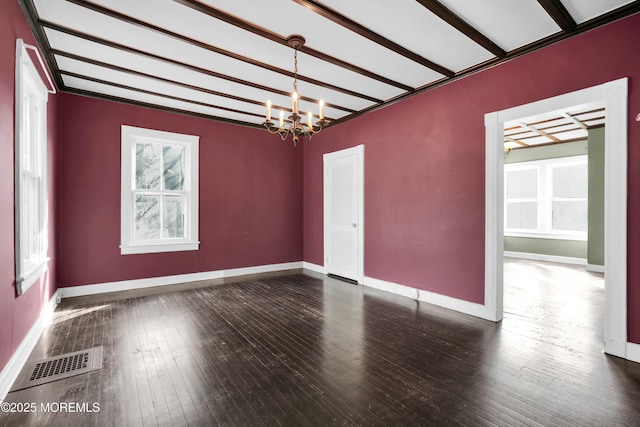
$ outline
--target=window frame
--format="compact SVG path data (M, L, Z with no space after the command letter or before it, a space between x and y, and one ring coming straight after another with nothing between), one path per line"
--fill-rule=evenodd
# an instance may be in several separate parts
M199 229L198 217L199 193L198 176L199 136L121 125L121 134L121 255L168 252L191 251L200 249L198 237ZM145 241L136 241L135 234L135 198L137 193L157 193L161 197L169 193L162 190L138 190L135 183L136 177L135 163L137 143L148 143L162 145L180 146L184 148L185 164L186 171L185 176L184 189L179 193L185 195L184 238L163 238Z
M48 90L27 51L27 46L22 39L16 39L15 97L15 199L15 250L16 286L18 295L24 294L48 269L48 246L49 242L48 221L48 157L47 114ZM34 191L27 174L37 181Z
M584 241L588 241L588 231L576 231L564 230L556 231L552 229L552 202L557 199L553 194L553 170L559 168L580 165L588 165L588 155L581 155L522 162L504 164L504 235L508 237L518 237ZM535 168L537 172L537 211L538 225L536 230L509 228L508 224L507 211L509 200L507 196L508 181L507 177L509 172ZM588 202L588 190L585 198L569 198L573 200L584 200Z

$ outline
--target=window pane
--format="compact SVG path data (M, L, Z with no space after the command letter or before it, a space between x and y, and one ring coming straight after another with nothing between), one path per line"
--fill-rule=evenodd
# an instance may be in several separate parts
M138 143L136 146L136 189L160 189L160 175L161 171L160 162L160 146L153 144L142 144Z
M184 238L184 215L185 197L181 196L165 196L164 203L164 238Z
M136 219L135 223L136 227L135 233L135 237L137 241L156 239L160 238L160 196L136 195L136 202L135 211Z
M552 229L555 231L581 231L586 232L588 225L588 201L554 201L552 204Z
M533 230L537 229L537 202L507 202L507 207L506 220L507 220L506 229L522 229Z
M588 166L584 164L582 165L576 165L552 168L553 172L552 176L553 182L553 197L568 198L587 198L588 182Z
M184 156L185 147L175 146L163 146L164 170L164 182L166 190L184 190L184 167L185 163Z
M527 170L511 171L506 172L506 184L507 182L506 196L508 199L521 198L537 198L537 169L525 169Z

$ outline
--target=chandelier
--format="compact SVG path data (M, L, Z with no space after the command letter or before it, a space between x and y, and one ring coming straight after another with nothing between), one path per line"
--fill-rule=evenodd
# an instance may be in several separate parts
M297 57L298 49L304 45L305 41L304 37L300 35L295 34L289 36L287 39L288 46L294 49L294 74L291 115L288 117L288 121L285 124L284 115L284 111L280 109L279 118L279 124L277 127L271 120L271 109L272 105L270 100L267 101L266 108L266 120L262 125L272 134L278 134L283 141L291 134L295 146L301 137L305 136L310 138L321 131L329 123L324 117L324 100L319 100L319 119L314 126L313 121L313 115L311 111L307 111L307 119L306 123L303 121L298 109L298 104L300 97L297 87L297 80L298 70Z

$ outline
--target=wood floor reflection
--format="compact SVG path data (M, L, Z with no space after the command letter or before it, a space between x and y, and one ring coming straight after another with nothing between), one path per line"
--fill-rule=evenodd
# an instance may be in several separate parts
M505 320L497 324L312 273L255 277L209 286L205 283L161 290L64 300L33 353L32 360L103 345L105 357L103 370L8 394L7 402L99 402L99 412L41 412L0 414L0 425L59 426L211 426L297 426L356 425L376 426L447 425L574 425L640 426L640 365L602 354L602 283L589 273L580 280L558 265L509 261L505 265Z

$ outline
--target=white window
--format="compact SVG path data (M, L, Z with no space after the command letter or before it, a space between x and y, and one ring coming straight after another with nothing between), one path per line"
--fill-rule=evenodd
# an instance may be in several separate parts
M47 129L47 102L48 92L27 51L27 46L18 38L16 45L16 82L15 173L15 190L16 280L18 295L22 295L32 285L38 280L47 269L48 257L48 234Z
M127 126L122 126L121 211L121 254L132 254L197 250L199 246L198 235L198 157L199 137Z
M534 237L575 240L587 240L588 218L588 163L587 156L578 156L518 163L505 164L505 236Z

